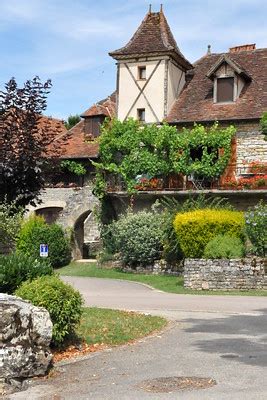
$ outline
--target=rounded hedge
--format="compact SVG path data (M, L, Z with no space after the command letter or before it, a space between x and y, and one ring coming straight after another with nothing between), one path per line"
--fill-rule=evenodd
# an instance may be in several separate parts
M32 256L38 259L40 258L39 251L40 253L40 244L47 244L49 249L48 258L54 268L60 267L68 264L71 259L71 253L70 240L66 236L62 227L56 224L47 225L43 218L34 216L25 221L22 225L17 242L17 250L18 252Z
M0 256L0 292L12 294L25 280L32 280L40 276L45 275L53 275L53 269L49 261L50 260L42 259L39 260L25 254L17 254L15 253L10 255L4 256Z
M83 302L81 294L70 285L63 282L56 276L42 276L30 282L28 281L22 284L15 293L18 296L29 301L36 306L43 307L48 310L53 324L52 343L55 345L60 345L69 335L73 333L75 328L79 322L82 314L82 306Z
M162 215L151 212L142 211L134 214L130 213L119 218L119 220L112 224L113 237L115 242L114 248L120 253L121 259L124 264L135 267L141 265L143 266L150 265L157 259L161 258L162 248L162 239L163 235L162 228Z
M243 242L245 237L244 232L244 224L245 222L243 213L238 211L207 209L203 209L201 210L197 210L184 213L178 213L174 220L174 227L180 247L185 257L190 258L202 258L206 245L216 236L221 235L225 235L237 237Z
M240 258L244 257L245 253L245 249L244 245L240 239L236 237L225 235L218 235L211 240L206 246L204 252L204 257L208 259L219 259L224 258L229 259Z

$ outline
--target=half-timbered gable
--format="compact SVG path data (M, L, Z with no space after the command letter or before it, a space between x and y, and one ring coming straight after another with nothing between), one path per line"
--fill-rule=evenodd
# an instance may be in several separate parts
M124 47L109 53L112 57L116 59L118 68L117 77L117 92L118 96L117 111L118 119L125 120L130 117L136 118L147 123L159 123L167 116L174 102L183 88L185 83L185 73L193 67L185 58L180 51L170 29L162 10L153 14L150 9L136 32L128 43Z

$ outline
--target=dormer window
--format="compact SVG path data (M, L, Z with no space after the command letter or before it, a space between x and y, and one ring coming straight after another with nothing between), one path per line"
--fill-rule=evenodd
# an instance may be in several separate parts
M213 99L214 103L224 104L235 102L239 97L245 85L251 81L251 77L247 73L242 67L232 60L228 55L224 54L219 58L215 64L211 67L206 76L212 80L213 80Z
M138 79L141 80L145 80L146 78L146 66L139 66L138 69Z
M234 100L234 77L225 77L221 78L217 78L217 84L216 97L215 98L217 103L229 102L233 102Z

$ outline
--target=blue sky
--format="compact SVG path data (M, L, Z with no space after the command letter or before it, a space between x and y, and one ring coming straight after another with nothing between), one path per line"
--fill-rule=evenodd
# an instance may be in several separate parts
M222 1L210 0L163 0L159 1L147 0L28 0L0 0L0 42L1 46L0 71L1 88L13 75L20 84L38 74L42 80L52 78L53 87L48 99L48 107L45 114L64 119L71 114L81 113L92 104L110 94L115 88L116 71L115 62L107 53L124 45L130 39L146 13L151 2L153 11L158 11L162 1L165 14L179 47L185 56L192 62L205 54L208 44L212 45L212 52L223 52L232 46L248 43L256 43L257 48L267 47L267 26L266 22L267 8L267 0L226 0Z

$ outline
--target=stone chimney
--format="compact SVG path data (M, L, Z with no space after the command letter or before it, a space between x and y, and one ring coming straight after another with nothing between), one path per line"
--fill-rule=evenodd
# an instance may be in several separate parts
M232 53L242 52L247 51L251 51L256 49L256 44L244 44L246 45L242 45L229 48L229 52Z

